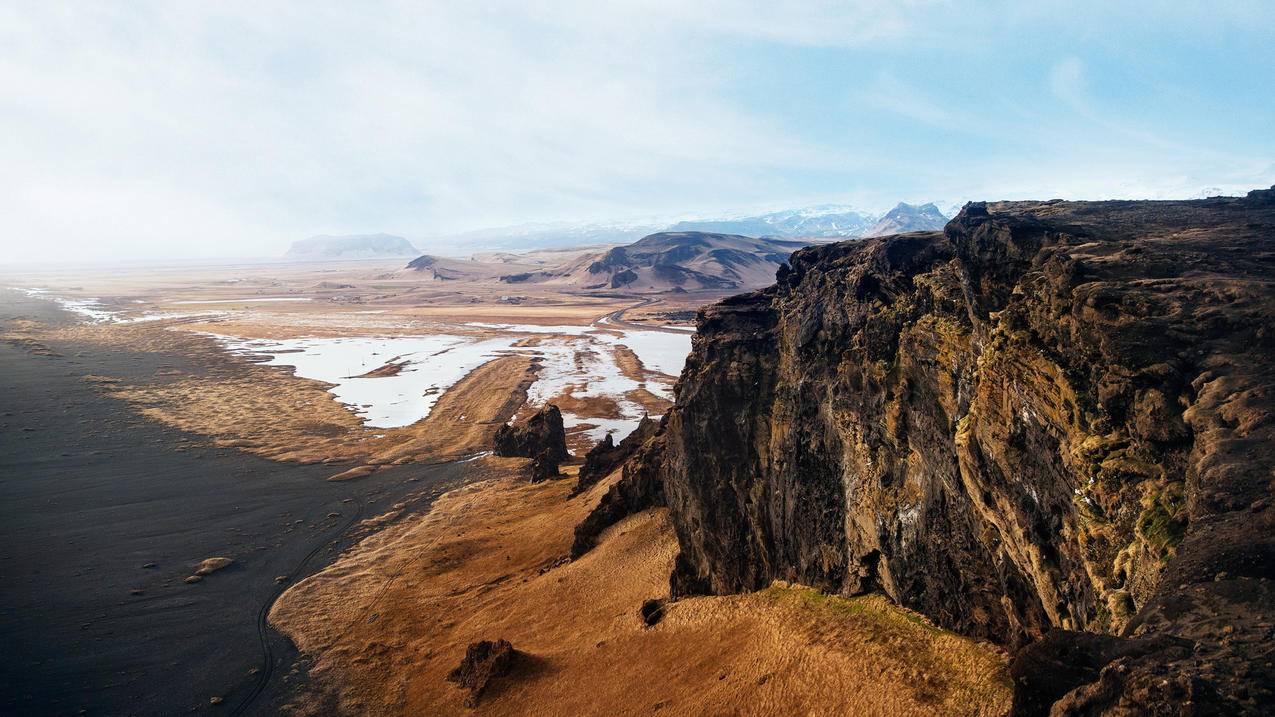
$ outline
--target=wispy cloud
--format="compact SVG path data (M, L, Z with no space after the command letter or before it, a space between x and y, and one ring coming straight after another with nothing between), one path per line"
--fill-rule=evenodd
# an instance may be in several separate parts
M312 3L24 2L0 3L0 241L7 256L57 258L70 246L78 256L276 254L292 239L312 233L387 230L417 238L479 227L539 221L701 213L791 200L860 201L874 205L1002 187L1009 176L1021 192L1051 192L1063 175L1081 178L1102 160L1104 172L1137 182L1168 174L1166 165L1211 184L1269 175L1274 152L1269 137L1216 134L1190 145L1176 133L1132 119L1090 82L1120 68L1099 51L1129 32L1075 21L1064 3L1002 4L873 0L825 1L558 0L447 2ZM1250 3L1222 2L1218 18L1198 18L1198 26L1221 36L1247 32L1259 64L1270 10ZM1228 96L1197 79L1191 88L1223 104L1182 112L1254 121L1273 104L1262 92ZM1021 41L1045 25L1071 49L1060 52ZM1190 30L1176 13L1151 15L1177 37ZM1122 18L1126 10L1093 3L1095 17ZM1147 42L1143 52L1169 52L1173 44ZM1011 100L1028 114L998 111Z

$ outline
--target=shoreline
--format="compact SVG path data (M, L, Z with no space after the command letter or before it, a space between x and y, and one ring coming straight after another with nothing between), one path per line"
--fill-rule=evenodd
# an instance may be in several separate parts
M279 677L297 661L291 642L270 628L263 633L264 616L284 589L329 564L346 547L363 536L358 524L406 502L400 515L426 509L439 492L463 483L473 470L464 464L387 466L366 479L340 483L327 482L335 467L270 461L152 421L121 400L100 393L84 376L101 375L143 380L173 365L196 372L202 369L200 358L54 341L43 354L14 343L0 343L0 373L8 399L0 423L0 571L6 587L0 600L7 649L0 671L6 684L20 686L3 697L3 710L31 714L118 713L160 715L208 707L215 697L237 714L272 713L297 686ZM66 321L70 316L51 302L0 291L0 321L31 317L47 324ZM183 583L199 561L218 554L234 558L235 564L194 584Z

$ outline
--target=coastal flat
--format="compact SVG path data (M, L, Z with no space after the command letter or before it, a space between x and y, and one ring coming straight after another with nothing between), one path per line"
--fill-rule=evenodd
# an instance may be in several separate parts
M36 346L0 341L0 383L6 395L0 427L0 595L5 651L0 677L7 686L0 711L11 714L171 714L189 711L217 697L234 706L250 695L265 670L285 668L292 656L287 642L260 630L258 615L288 583L318 568L357 533L359 520L388 511L394 504L427 505L437 488L463 479L463 465L388 469L362 482L335 483L325 480L340 467L270 461L143 418L124 402L103 394L86 375L144 382L175 368L196 376L208 368L200 358L61 340ZM21 298L6 292L2 317L60 325L72 319L47 301ZM229 555L236 563L194 584L182 582L204 558ZM262 639L269 639L270 661L264 653Z

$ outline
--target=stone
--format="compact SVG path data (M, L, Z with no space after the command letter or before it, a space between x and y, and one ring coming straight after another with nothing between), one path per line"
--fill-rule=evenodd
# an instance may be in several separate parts
M213 557L204 560L198 565L195 571L195 576L206 576L228 567L234 563L233 559L226 557Z
M465 706L472 708L477 706L482 695L492 681L509 673L515 661L516 652L508 641L501 639L494 641L483 641L472 643L467 647L466 653L460 664L447 675L446 679L468 692L464 700Z
M569 460L570 456L566 446L565 431L561 414L557 406L549 404L521 424L505 425L498 428L494 437L493 452L498 456L536 458L542 456L555 463L561 463Z
M547 451L534 458L529 467L529 480L533 483L560 477L559 465L551 456Z

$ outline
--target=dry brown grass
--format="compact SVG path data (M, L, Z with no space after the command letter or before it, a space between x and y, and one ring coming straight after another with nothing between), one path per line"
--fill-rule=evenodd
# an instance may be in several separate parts
M654 394L644 388L637 388L629 391L625 393L625 397L629 400L643 407L647 414L653 416L663 415L672 406L672 402Z
M218 445L240 449L277 460L305 462L358 462L371 465L456 459L489 448L495 429L513 416L525 400L526 390L535 377L531 357L511 354L493 360L472 371L438 398L429 416L409 426L395 429L369 429L328 391L325 383L297 377L278 368L259 365L225 351L213 340L181 330L168 330L162 325L74 324L61 327L30 325L9 328L4 337L9 340L85 342L129 350L165 353L190 358L201 367L196 373L165 367L151 381L127 383L111 377L84 376L103 392L132 404L144 416L192 433L208 436Z
M519 672L492 686L477 711L490 715L763 714L1002 714L1010 705L1002 657L995 649L943 632L879 597L834 599L800 587L775 587L755 594L687 599L671 605L659 624L647 629L637 614L643 600L667 595L669 574L677 547L666 513L658 509L628 518L606 533L597 549L575 562L557 565L570 546L572 527L611 481L569 501L570 480L534 485L499 477L444 495L427 516L399 523L365 540L327 569L293 587L276 603L269 619L314 660L311 670L318 690L349 712L364 714L463 714L462 693L444 679L471 641L504 638L528 656ZM294 706L300 713L317 713L324 702L317 692ZM489 460L492 475L512 474L517 462Z
M487 449L496 428L512 416L525 399L525 390L534 377L529 357L509 355L491 361L474 370L442 395L427 418L404 428L372 429L363 426L357 417L326 392L324 384L246 362L237 377L188 376L162 384L115 389L112 394L137 405L144 415L187 431L212 436L220 445L235 446L273 459L304 462L357 461L375 465L407 462L448 460Z
M585 419L592 417L613 419L623 417L616 400L608 396L578 396L574 394L575 386L569 386L547 402L556 405L563 411L575 414Z
M626 346L617 345L612 348L615 363L623 375L633 381L640 382L647 380L649 373L635 353Z

